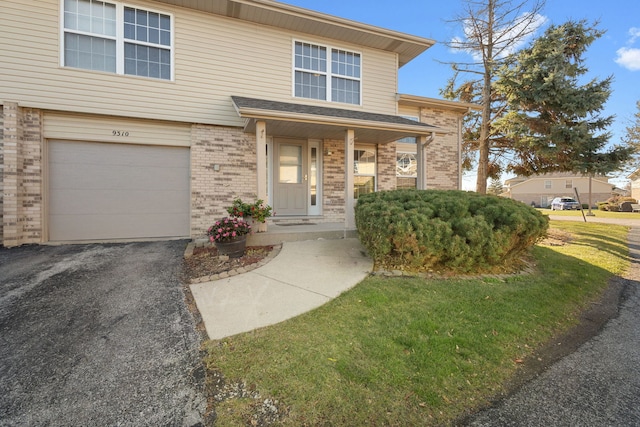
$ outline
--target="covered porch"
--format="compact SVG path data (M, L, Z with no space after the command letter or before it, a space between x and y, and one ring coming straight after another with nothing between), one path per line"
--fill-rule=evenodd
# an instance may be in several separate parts
M313 227L320 233L344 236L355 231L355 218L354 214L356 178L358 165L363 165L356 157L356 144L365 144L384 154L382 162L365 165L377 175L379 169L386 174L387 182L380 186L376 180L373 190L395 188L395 141L409 136L416 139L417 188L422 189L426 188L426 163L425 148L434 138L439 129L434 126L398 116L335 108L323 107L233 96L232 101L237 113L245 120L244 133L255 135L257 159L256 167L257 177L256 197L273 205L276 216L269 221L269 235L296 240L291 236L298 233L314 235Z

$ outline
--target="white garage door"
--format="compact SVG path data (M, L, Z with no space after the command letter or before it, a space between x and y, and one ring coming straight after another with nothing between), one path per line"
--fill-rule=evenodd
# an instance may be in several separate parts
M49 196L48 211L49 241L58 241L124 239L170 237L189 237L189 148L59 141L50 141L49 146Z

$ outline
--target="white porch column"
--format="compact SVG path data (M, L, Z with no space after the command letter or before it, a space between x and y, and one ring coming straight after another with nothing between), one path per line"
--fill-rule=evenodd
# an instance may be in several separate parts
M345 133L345 229L355 229L354 196L354 144L355 138L353 129L348 129Z
M419 136L417 143L417 154L416 158L417 166L417 189L422 190L426 189L426 157L425 152L427 140L427 136Z
M263 121L256 121L256 137L257 169L257 198L268 202L267 183L267 159L266 146L267 142L266 129L266 123Z

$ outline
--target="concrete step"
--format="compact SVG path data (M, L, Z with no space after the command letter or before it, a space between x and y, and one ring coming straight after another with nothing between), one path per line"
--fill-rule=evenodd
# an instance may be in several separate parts
M291 220L268 223L267 232L261 233L255 233L248 236L247 245L252 246L259 246L277 244L285 242L325 239L330 240L348 238L357 238L357 230L353 229L345 229L343 223L314 223Z

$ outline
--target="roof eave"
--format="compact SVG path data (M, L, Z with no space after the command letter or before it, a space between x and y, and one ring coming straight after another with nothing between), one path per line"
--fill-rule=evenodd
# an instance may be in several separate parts
M254 23L361 45L396 53L400 67L407 63L435 44L433 40L338 17L303 8L282 3L272 0L221 0L215 1L189 0L156 0L158 2L242 20ZM316 25L306 25L311 22Z
M402 105L413 106L418 107L439 108L456 111L460 113L467 113L471 111L480 111L483 107L478 104L456 101L433 98L407 94L397 94L396 98L398 103Z

